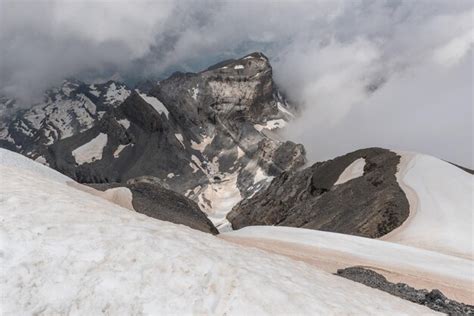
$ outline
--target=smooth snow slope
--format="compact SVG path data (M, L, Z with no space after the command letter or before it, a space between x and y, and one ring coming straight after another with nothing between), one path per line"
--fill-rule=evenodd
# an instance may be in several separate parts
M434 314L431 310L336 276L318 270L306 264L256 250L234 246L213 236L182 226L156 220L120 207L93 195L75 189L39 173L34 173L13 166L7 161L8 166L0 165L1 182L0 239L0 290L2 315L31 314L76 314L87 315L108 314L112 315L165 314L182 315L186 314L293 315L301 314L316 315L370 314L374 315L405 314L415 315ZM9 159L3 155L3 161Z
M399 227L382 238L386 240L472 259L474 255L473 240L473 216L474 176L442 160L426 155L407 153L399 153L402 157L397 178L410 203L410 217Z
M329 272L334 273L339 269L357 265L369 267L383 274L390 280L396 282L401 281L420 288L440 289L451 298L472 304L474 303L474 288L473 261L436 252L379 240L349 235L299 228L276 226L250 226L238 230L222 234L220 238L246 245L252 245L259 248L281 254L310 263Z
M74 181L72 179L62 174L57 171L46 166L38 162L34 162L30 159L24 156L2 148L0 148L0 166L8 168L13 168L21 170L23 172L29 172L33 175L36 175L42 178L63 183L70 181ZM5 185L6 184L3 178L3 174L0 174L0 184Z

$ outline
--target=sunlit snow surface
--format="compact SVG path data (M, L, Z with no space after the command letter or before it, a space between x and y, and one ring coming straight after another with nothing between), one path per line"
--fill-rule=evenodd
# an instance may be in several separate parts
M473 219L474 207L473 203L474 191L474 177L470 174L451 164L431 156L401 152L402 157L397 178L410 203L410 216L402 225L384 238L391 241L469 258L473 258L474 249L473 244Z
M433 313L428 309L316 269L306 264L256 250L234 246L213 236L182 226L156 220L115 205L99 197L75 189L58 181L56 172L32 161L30 166L14 163L20 156L0 149L1 195L0 224L0 289L2 315L28 314L135 315L139 314L172 315L198 314L231 315L293 315L298 314L319 315L370 314L374 315L401 314L418 315Z

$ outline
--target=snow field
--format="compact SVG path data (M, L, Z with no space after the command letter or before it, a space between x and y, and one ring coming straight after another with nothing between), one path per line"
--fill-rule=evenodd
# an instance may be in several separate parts
M186 227L156 220L120 207L105 200L48 178L38 173L33 175L20 168L9 168L3 165L0 169L3 178L0 187L2 203L1 213L0 242L2 252L0 278L2 308L4 315L17 314L144 314L185 315L189 314L238 315L275 315L320 314L329 315L369 314L373 315L403 313L407 315L435 314L428 309L316 269L306 264L260 251L234 246L215 237Z

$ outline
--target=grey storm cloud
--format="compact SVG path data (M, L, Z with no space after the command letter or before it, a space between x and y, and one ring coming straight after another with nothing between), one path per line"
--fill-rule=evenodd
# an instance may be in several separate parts
M361 147L374 146L422 152L472 167L473 129L473 5L472 1L289 1L107 1L65 0L61 1L29 0L0 0L0 93L31 103L47 88L60 83L63 78L81 75L92 79L108 77L133 78L160 77L176 69L195 71L210 63L254 51L263 51L272 61L276 82L294 104L300 107L302 113L284 132L285 137L305 144L310 160L322 160Z

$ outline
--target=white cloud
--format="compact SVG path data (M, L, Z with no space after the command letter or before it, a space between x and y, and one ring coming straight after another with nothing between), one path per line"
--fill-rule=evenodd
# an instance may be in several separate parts
M303 107L303 118L288 128L288 136L304 142L313 159L322 159L360 147L374 145L421 151L472 166L472 86L473 3L469 1L343 1L224 1L97 1L75 0L62 1L0 0L0 70L0 92L26 99L39 95L44 88L57 83L64 77L87 73L100 77L118 73L124 76L160 75L174 69L197 70L209 63L255 51L262 51L270 57L277 82L293 101Z

